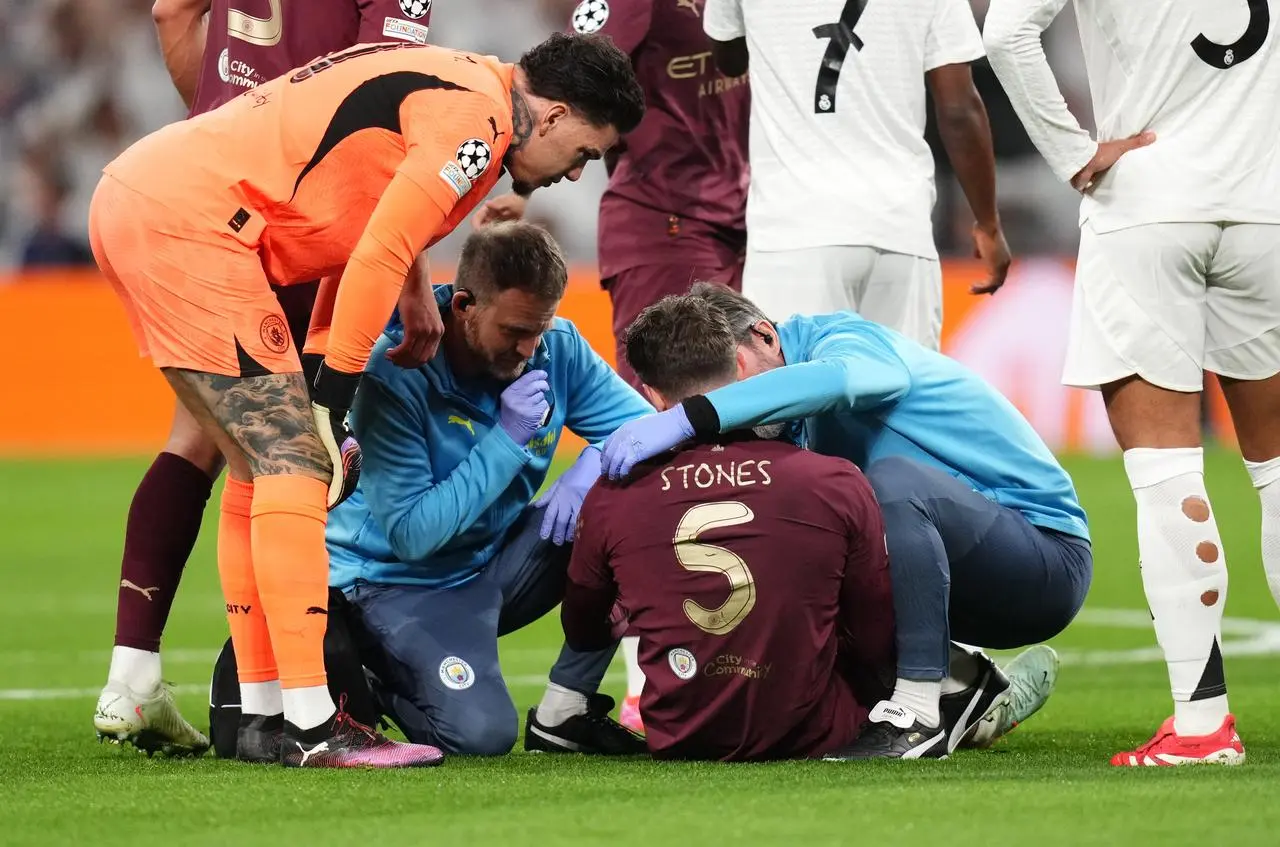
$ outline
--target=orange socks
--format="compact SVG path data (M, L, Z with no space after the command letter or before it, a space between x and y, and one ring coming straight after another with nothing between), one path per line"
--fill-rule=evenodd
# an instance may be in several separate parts
M218 568L227 609L228 622L238 667L239 681L246 683L265 682L277 679L278 671L266 620L255 579L251 543L251 508L254 496L254 485L227 477L222 495L217 548Z
M279 669L282 689L325 686L324 639L327 626L328 588L328 557L324 539L328 483L298 475L275 475L256 478L252 496L252 543L254 571Z

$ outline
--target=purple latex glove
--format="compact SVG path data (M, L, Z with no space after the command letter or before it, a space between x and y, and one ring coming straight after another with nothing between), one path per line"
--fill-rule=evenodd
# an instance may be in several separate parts
M682 405L678 405L666 411L631 420L617 429L606 441L603 450L602 464L610 479L616 479L627 476L635 465L662 453L694 437L694 430Z
M601 471L601 450L589 445L570 468L532 505L546 508L540 531L540 537L544 540L550 539L557 546L574 540L577 517L585 497L600 475Z
M542 424L549 406L545 393L550 390L547 373L540 370L531 370L510 384L500 395L500 405L499 424L519 446L525 447Z

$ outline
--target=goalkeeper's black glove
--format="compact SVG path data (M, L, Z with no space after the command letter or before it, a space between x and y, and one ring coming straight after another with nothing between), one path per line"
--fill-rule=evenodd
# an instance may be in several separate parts
M316 368L314 380L310 387L313 416L319 437L331 460L333 472L328 495L328 508L332 510L351 495L357 487L362 461L360 448L346 423L346 417L352 403L361 378L360 374L345 374L332 369L321 361Z

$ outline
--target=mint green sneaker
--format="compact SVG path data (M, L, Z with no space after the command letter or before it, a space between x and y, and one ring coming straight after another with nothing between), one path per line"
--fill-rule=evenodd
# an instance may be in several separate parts
M1060 663L1059 655L1050 647L1042 644L1028 648L1011 660L1003 669L1010 682L1006 701L979 723L961 743L960 747L975 748L987 748L1036 713L1047 701L1055 689Z

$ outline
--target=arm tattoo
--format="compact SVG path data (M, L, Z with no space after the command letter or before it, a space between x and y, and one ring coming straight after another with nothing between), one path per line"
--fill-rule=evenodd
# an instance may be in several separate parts
M518 90L513 88L511 92L513 133L508 150L520 149L532 135L533 127L533 120L527 102Z

